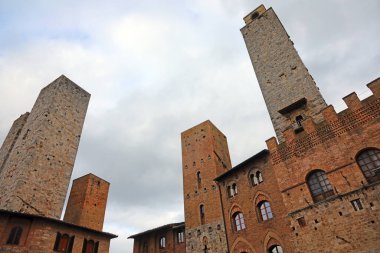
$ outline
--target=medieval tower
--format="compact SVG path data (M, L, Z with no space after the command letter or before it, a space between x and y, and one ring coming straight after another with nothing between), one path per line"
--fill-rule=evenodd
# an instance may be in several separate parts
M268 9L261 5L244 18L246 25L241 29L248 51L252 63L276 134L280 141L283 141L282 132L292 127L296 131L302 131L302 121L310 117L320 121L321 119L320 111L326 107L326 103L320 93L318 88L298 54L286 31L272 8Z
M60 218L76 155L87 108L90 98L90 94L62 75L46 87L42 89L33 107L32 111L21 116L13 125L0 151L0 209L12 211L39 215L54 218Z
M222 174L231 168L231 164L226 137L209 120L181 133L183 175L184 201L186 232L186 252L197 252L226 252L228 248L225 232L225 223L223 219L222 210L220 203L220 190L213 179Z

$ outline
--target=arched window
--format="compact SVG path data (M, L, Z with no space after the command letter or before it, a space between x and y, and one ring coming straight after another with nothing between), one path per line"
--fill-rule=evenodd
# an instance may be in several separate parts
M67 234L62 234L58 232L56 236L56 238L54 246L54 251L65 252L71 253L72 251L75 236L71 236L71 237Z
M166 247L166 238L165 237L161 237L160 239L160 243L159 247L162 249Z
M200 204L200 216L201 224L204 224L205 222L205 211L203 203L201 206Z
M21 227L20 226L16 226L14 227L13 227L9 235L7 242L7 244L18 245L21 237L22 231L23 231Z
M282 247L278 245L276 245L272 246L269 250L269 253L283 253Z
M334 192L325 172L320 170L316 170L318 171L313 171L307 178L307 183L311 192L314 202L318 202L323 200L335 194L334 193Z
M229 197L233 197L233 196L237 195L238 191L237 190L237 185L238 184L234 183L233 184L227 187L228 195Z
M373 149L368 149L363 151L358 155L356 160L368 182L371 183L380 180L380 150L372 148Z
M235 231L239 231L244 229L246 228L244 218L243 213L239 212L237 212L233 215L234 225Z
M84 239L82 253L98 253L99 242L95 242L92 240L90 240Z
M250 174L250 179L252 186L258 185L259 184L263 182L263 177L261 171L257 170Z
M261 220L264 221L268 220L273 218L273 215L270 204L269 202L264 200L265 201L261 201L258 205L258 208L260 212Z

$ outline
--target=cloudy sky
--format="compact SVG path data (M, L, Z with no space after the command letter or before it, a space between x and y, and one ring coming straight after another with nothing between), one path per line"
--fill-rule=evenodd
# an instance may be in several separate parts
M125 239L131 234L164 224L183 220L183 207L180 138L181 132L207 119L211 120L228 138L232 162L235 165L266 147L264 142L274 134L239 28L244 24L242 18L263 2L252 0L178 0L70 1L34 1L0 0L0 142L4 139L14 119L31 108L41 88L63 74L92 94L74 171L73 178L92 172L111 183L104 230L120 235L111 244L111 253L132 252L132 241ZM285 1L263 1L267 8L272 6L279 16L328 103L340 111L346 107L340 98L355 90L361 98L370 95L365 84L380 76L380 1L356 0L307 1L289 0Z

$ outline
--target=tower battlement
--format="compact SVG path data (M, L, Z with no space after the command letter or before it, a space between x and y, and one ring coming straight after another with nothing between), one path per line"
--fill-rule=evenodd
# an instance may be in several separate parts
M302 122L302 126L298 129L288 129L282 132L285 139L282 143L278 144L277 140L274 136L266 141L268 149L270 150L272 157L272 161L274 165L306 152L316 146L321 145L334 139L339 138L348 132L353 132L358 131L368 123L373 120L379 120L380 112L380 77L366 85L374 94L361 101L355 92L344 97L343 99L348 108L338 113L337 113L332 105L329 106L322 110L323 121L316 123L311 117Z

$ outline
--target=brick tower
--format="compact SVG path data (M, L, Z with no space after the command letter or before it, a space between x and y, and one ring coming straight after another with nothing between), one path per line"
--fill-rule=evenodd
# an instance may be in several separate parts
M107 200L110 183L92 174L89 174L74 180L73 183L64 218L64 221L97 230L102 231Z
M325 108L326 104L315 83L294 47L292 42L277 16L272 8L267 9L261 5L244 18L245 26L241 29L259 84L277 136L281 143L283 140L282 132L290 128L294 129L296 133L303 131L302 125L302 121L311 117L318 122L322 121L321 110Z
M225 228L220 200L219 189L213 179L231 168L231 164L226 137L209 121L205 121L181 134L182 150L183 175L184 195L185 220L186 228L186 253L194 252L198 253L203 252L226 252L228 247L225 235Z
M25 114L14 123L0 151L0 194L0 209L41 215L54 218L60 218L79 143L90 94L65 77L61 76L43 89L41 91L29 115Z

